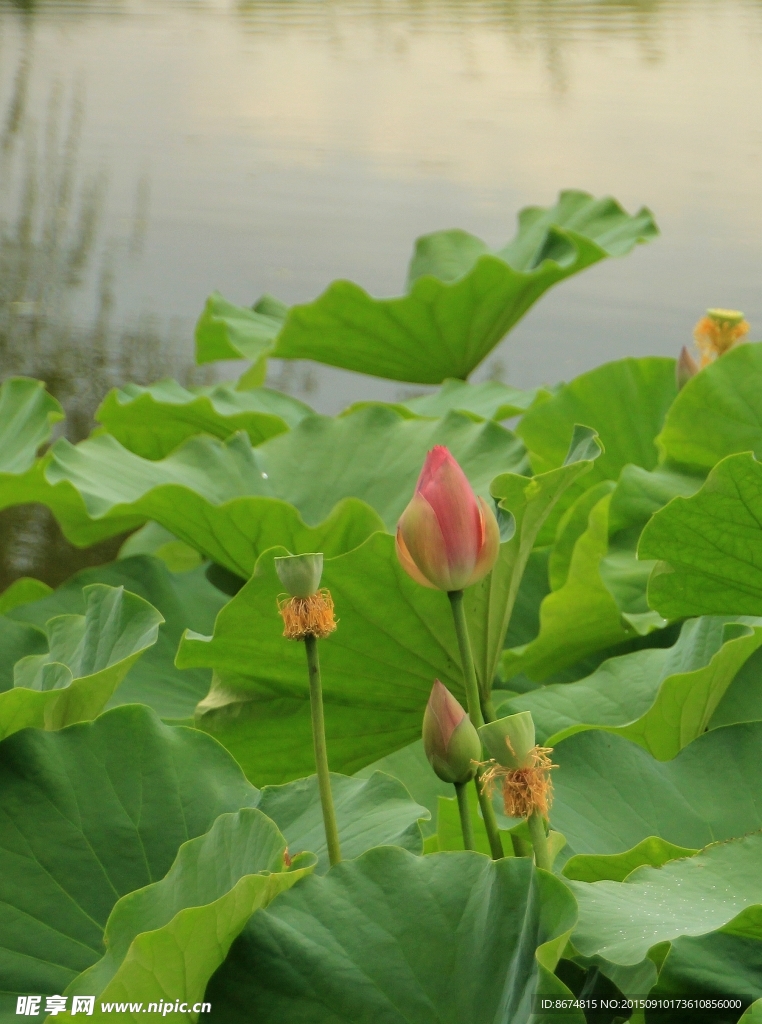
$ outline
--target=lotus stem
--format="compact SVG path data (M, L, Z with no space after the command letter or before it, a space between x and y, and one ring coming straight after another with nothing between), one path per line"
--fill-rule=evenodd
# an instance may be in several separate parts
M332 795L327 754L320 668L316 637L310 633L304 640L308 666L312 728L315 760L325 832L330 864L334 866L342 860L334 805Z
M492 700L490 696L489 698L481 700L482 715L486 723L489 723L495 721L497 717L496 711Z
M527 820L530 836L534 850L535 865L547 871L552 871L552 865L545 828L544 818L540 810L535 810Z
M462 663L469 716L474 727L478 729L485 724L482 714L479 691L463 602L463 590L448 591L452 610L454 625ZM482 770L478 769L474 780L491 851L492 858L496 860L504 858L504 853L494 810L489 796L484 792L481 783Z
M454 783L455 787L463 839L464 847L465 850L475 850L472 822L468 803L467 788L468 783Z

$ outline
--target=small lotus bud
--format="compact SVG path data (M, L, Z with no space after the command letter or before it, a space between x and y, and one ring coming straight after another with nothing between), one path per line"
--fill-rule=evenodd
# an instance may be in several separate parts
M463 589L482 579L493 568L499 552L500 531L493 511L482 498L475 495L462 469L446 447L436 446L428 453L412 498L399 520L396 538L397 553L401 565L415 581L425 586L450 592Z
M435 680L424 715L422 732L424 749L434 771L442 781L455 784L462 784L472 780L481 756L481 745L478 735L465 710L440 681Z
M284 637L302 641L308 637L325 638L336 629L333 600L328 589L319 589L323 566L323 553L311 553L307 554L278 557L274 558L275 568L280 580L291 597L280 596L277 603L279 612L284 622Z
M551 749L535 745L535 731L531 713L523 712L490 723L479 729L479 735L487 751L492 757L492 765L481 777L486 792L490 793L498 783L502 786L505 814L515 818L528 818L536 812L546 816L552 800L552 787L549 772L555 767L550 760Z
M275 568L281 582L291 597L307 598L318 592L323 569L323 553L310 553L306 554L278 557L274 558Z
M678 390L681 390L689 380L699 372L699 367L696 361L688 350L686 346L683 346L680 353L676 366L676 381Z

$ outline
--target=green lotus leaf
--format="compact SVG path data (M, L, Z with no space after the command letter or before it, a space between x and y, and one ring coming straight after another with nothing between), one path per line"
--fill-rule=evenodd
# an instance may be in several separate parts
M8 617L17 620L19 628L43 627L53 615L85 613L85 589L94 584L105 584L110 587L122 587L153 605L164 619L159 628L157 640L129 670L107 706L132 703L146 703L164 719L185 720L192 719L197 703L208 693L212 673L207 669L178 670L173 663L184 628L200 631L212 631L217 614L228 598L209 583L202 568L178 575L171 574L161 561L147 556L135 556L94 568L82 570L55 591L34 602L14 608Z
M690 498L677 497L653 517L643 532L638 549L639 558L660 560L653 570L648 589L649 603L663 615L670 618L707 614L759 615L762 611L762 468L751 453L728 456L714 468L699 491Z
M602 479L616 480L625 465L632 464L651 470L656 466L659 454L654 440L662 427L665 416L677 393L674 360L660 357L625 358L602 365L561 386L554 396L530 409L516 428L529 450L535 472L562 465L565 457L569 435L575 423L584 423L598 432L604 448L603 454L585 483L588 487Z
M341 498L352 496L363 500L378 512L389 531L395 532L397 520L412 497L427 452L435 445L446 445L462 467L476 493L488 498L491 481L501 472L523 473L528 469L524 448L513 433L493 422L476 422L469 416L453 411L438 420L406 419L389 407L374 405L335 419L315 416L304 419L294 430L271 440L257 450L271 493L297 507L308 524L321 521Z
M85 545L154 519L182 541L243 578L249 577L259 552L276 543L287 545L292 552L322 550L329 555L360 544L369 534L384 526L375 511L354 498L339 503L319 526L307 526L297 510L284 501L274 497L247 436L238 433L224 443L206 436L193 437L162 461L145 460L129 452L108 435L91 438L76 446L60 441L52 451L47 473L56 485L56 493L49 501L66 534L74 543ZM60 507L59 497L72 494L77 502L76 511Z
M262 387L242 392L223 384L188 391L171 378L146 387L130 384L110 391L95 413L96 420L127 449L147 459L161 460L188 438L200 432L224 439L239 430L246 431L253 446L286 431L312 412L308 406L286 395Z
M390 409L376 406L337 420L310 415L296 428L253 449L247 436L239 433L224 442L205 436L194 436L161 461L148 460L131 453L108 435L95 436L75 446L61 439L51 450L43 481L48 491L39 490L33 498L50 504L69 539L82 546L153 520L184 542L243 578L249 577L257 557L266 548L280 543L296 553L321 549L328 557L354 547L385 524L391 530L411 497L427 451L435 444L448 445L479 493L488 494L489 483L498 472L525 468L524 448L512 433L493 422L476 423L467 416L452 412L442 420L406 419Z
M533 680L542 680L598 651L606 650L636 636L641 628L645 631L666 624L659 618L648 617L644 624L635 625L628 621L602 576L601 565L609 553L609 496L603 496L593 507L588 516L587 528L575 542L565 581L561 587L544 598L539 609L540 627L537 636L524 646L504 651L500 663L500 676L509 685L512 678L521 672Z
M376 299L350 281L335 281L315 302L290 308L272 355L289 359L308 359L390 379L436 385L448 378L465 379L550 286L610 255L624 255L636 244L657 234L650 212L644 209L631 218L613 199L596 200L585 192L564 192L555 206L547 209L527 208L519 216L519 232L512 242L498 252L490 252L484 243L463 231L444 231L419 239L410 269L408 294L401 298Z
M24 377L6 379L0 386L0 475L19 475L28 471L33 465L38 451L42 445L49 441L53 424L65 418L59 402L46 392L43 382Z
M131 706L111 710L92 723L84 723L56 732L28 729L11 736L0 743L0 900L3 906L3 940L0 949L0 993L60 994L79 974L103 957L104 928L118 898L165 877L181 844L208 831L220 814L256 804L258 795L231 757L217 743L196 730L164 726L147 707Z
M182 574L197 568L205 562L201 553L176 537L156 522L150 521L129 536L119 549L116 559L121 560L140 555L149 555L161 561L171 573Z
M572 937L573 945L584 955L599 954L612 962L633 965L641 962L653 946L684 936L699 936L723 929L730 934L762 939L762 910L759 887L759 865L762 852L762 835L751 835L714 845L690 857L671 861L659 867L643 866L636 869L622 882L604 880L593 883L568 881L579 907L579 921Z
M122 589L94 584L85 588L82 595L85 603L84 615L63 615L50 619L45 626L49 648L47 653L28 654L16 663L14 669L14 686L0 695L0 737L4 738L18 730L30 727L56 729L95 717L103 708L129 670L145 650L156 642L159 626L163 620L159 612L143 599Z
M502 474L492 481L490 490L501 511L512 517L513 529L511 538L500 545L500 552L493 570L481 581L468 589L465 604L478 679L483 699L488 700L524 572L538 534L556 504L579 477L590 471L601 450L597 435L586 427L575 427L565 465L530 479L516 474Z
M653 998L671 999L689 993L694 1000L719 998L730 1002L723 1009L703 1010L697 1009L690 1011L691 1024L735 1024L739 1019L738 999L745 1008L759 997L762 981L762 927L753 928L754 934L732 934L733 924L724 929L696 937L680 937L673 941L659 972L658 982L649 994ZM676 1009L663 1015L662 1019L668 1024L684 1024L687 1016ZM758 1018L758 1010L739 1017L745 1024ZM748 926L754 912L747 911L742 917L747 919L744 931L752 931ZM757 907L756 917L762 918Z
M762 688L759 683L762 666L762 650L753 654L739 670L719 704L709 724L710 729L720 728L724 726L745 722L762 721Z
M666 418L663 429L656 440L663 461L684 466L697 473L706 473L728 455L750 451L759 457L762 453L762 343L740 345L709 365L688 382L680 392Z
M52 592L52 588L43 582L31 577L22 577L15 580L0 596L0 615L6 615L17 607L38 600Z
M106 955L67 987L67 994L97 995L96 1019L105 1020L109 1014L100 1011L102 1001L180 1002L192 1005L202 1001L206 985L249 918L311 871L310 863L288 870L285 862L286 842L274 823L257 809L247 808L219 816L207 833L183 844L165 878L125 895L116 903L108 919L104 936ZM190 1010L175 1017L187 1021L197 1020L199 1015ZM68 1020L71 1014L58 1014L59 1019ZM133 1013L126 1014L128 1021L137 1019Z
M400 846L415 854L421 854L423 844L419 820L430 817L427 809L415 802L400 781L380 772L374 772L365 780L331 773L331 783L343 859L353 859L375 846L388 845ZM316 776L312 775L280 786L263 787L258 808L275 822L285 837L291 855L304 851L310 851L318 856L317 873L322 874L328 870L328 857L324 826Z
M0 694L14 688L14 669L17 662L26 656L44 654L48 649L48 641L44 631L30 624L16 622L4 616L0 616ZM2 705L2 697L0 697L0 708Z
M337 631L319 645L329 760L332 768L349 774L419 739L423 714L434 678L438 678L465 704L457 644L446 594L416 585L399 565L392 536L378 532L357 549L325 561L322 582L332 593L339 625ZM219 614L212 639L186 633L177 655L178 667L213 667L216 679L208 696L198 708L197 726L210 732L233 753L256 784L284 782L314 772L307 670L303 645L284 639L275 601L283 589L272 562L284 549L272 549L260 558L253 577Z
M614 732L638 743L660 760L669 760L707 729L719 704L739 670L762 644L762 620L734 621L718 617L703 617L686 622L675 645L669 648L653 648L627 654L606 661L591 675L577 682L547 686L514 698L500 710L503 715L525 711L531 711L540 742L552 747L574 733L593 728Z
M560 766L553 772L554 800L550 816L552 827L565 835L572 851L578 854L617 854L626 852L648 837L659 837L674 845L698 850L713 842L737 837L762 828L762 813L757 796L762 784L762 764L757 753L762 739L762 723L747 723L709 731L688 745L672 761L660 762L638 745L622 737L598 731L581 732L559 743L553 751L553 761Z
M762 999L757 999L746 1011L741 1019L743 1021L747 1024L758 1024L759 1021L762 1021Z
M209 297L196 327L196 361L200 364L221 360L247 358L256 364L266 359L282 326L287 307L270 296L265 296L250 309L233 305L216 292Z
M544 389L521 390L494 380L473 384L458 379L449 379L444 381L440 389L435 392L403 401L401 406L421 417L440 417L451 411L469 413L474 417L499 421L524 413L538 400L538 396L546 397L552 394Z
M413 799L429 811L429 818L420 822L422 834L427 838L434 835L437 830L437 820L440 798L451 798L454 792L451 785L440 780L433 771L424 751L421 738L405 746L363 768L355 774L359 778L368 778L376 772L387 774L400 781Z
M637 868L646 864L656 867L678 858L693 856L698 850L676 846L658 837L648 837L624 853L604 855L584 854L572 856L565 864L562 873L567 878L590 883L606 879L619 882L623 881Z
M463 1024L492 1024L496 1021L579 1024L585 1019L579 1011L549 1015L531 1013L534 994L570 995L568 989L551 974L576 918L571 892L551 874L535 871L529 859L505 859L496 863L477 853L446 853L418 858L401 849L376 848L354 861L341 863L326 876L309 878L250 919L206 991L220 1022L250 1021L253 1006L261 1024L299 1020L303 1024L332 1024L363 1019L396 1024Z

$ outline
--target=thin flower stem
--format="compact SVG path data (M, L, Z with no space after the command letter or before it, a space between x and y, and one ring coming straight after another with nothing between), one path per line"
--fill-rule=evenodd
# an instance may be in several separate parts
M321 679L316 637L310 634L305 639L305 646L309 676L311 715L315 759L325 832L330 864L333 866L341 861L341 855L337 824L332 796L326 744Z
M491 697L481 701L481 707L484 720L488 723L492 722L496 720L496 713L493 701L492 701Z
M455 787L464 845L465 850L475 850L472 822L468 803L467 788L467 783L454 783Z
M529 830L534 852L536 866L551 872L552 866L545 828L545 824L543 816L540 811L535 810L527 820Z
M463 671L469 716L473 725L477 729L484 725L477 680L463 602L463 590L457 590L448 592L452 610L454 625L459 647ZM481 780L482 771L480 768L474 780L493 859L502 859L504 853L494 810L487 794L482 791Z

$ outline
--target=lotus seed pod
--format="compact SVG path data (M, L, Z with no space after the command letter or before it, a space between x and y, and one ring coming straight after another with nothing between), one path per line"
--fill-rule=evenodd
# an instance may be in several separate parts
M309 553L305 554L276 557L274 560L276 571L282 584L291 597L304 598L310 597L318 591L323 569L323 553Z

